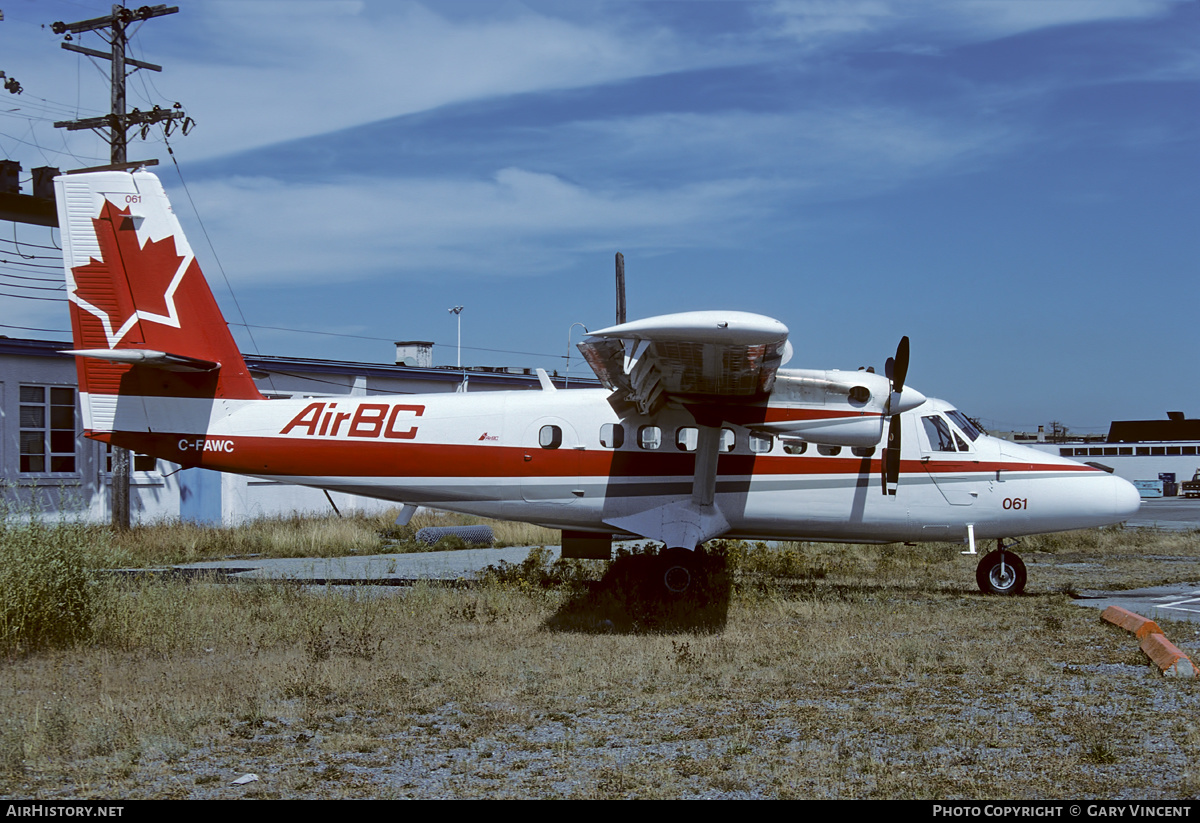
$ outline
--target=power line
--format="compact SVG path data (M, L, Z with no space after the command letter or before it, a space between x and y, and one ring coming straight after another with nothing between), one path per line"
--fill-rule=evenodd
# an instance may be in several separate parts
M70 330L54 329L48 329L4 324L0 324L0 328L27 331L41 332L59 334L69 335L71 334Z
M384 342L394 342L394 338L351 334L284 327L267 326L242 323L240 324L231 323L227 325L249 328L290 332L295 333ZM498 354L509 354L533 357L564 359L565 355L558 355L510 350L505 350L481 347L463 346L464 350L484 352ZM438 342L434 344L449 348L451 344Z
M20 283L3 283L4 288L17 288L42 291L65 292L65 284L61 284L56 286L44 286L28 285ZM11 275L0 273L0 277L15 277L15 275ZM41 282L49 282L47 281L38 281Z
M53 249L61 252L61 247L54 245L45 245L16 240L14 236L14 239L10 240L6 238L0 238L0 242L8 243L18 247L25 246L44 249L48 250ZM47 255L46 259L53 259L54 256ZM14 234L15 236L15 222L14 224Z
M17 299L33 300L55 302L66 302L67 299L65 295L58 297L41 297L30 295L11 294L6 292L0 291L0 297L7 297Z
M0 257L0 263L14 265L36 268L54 269L55 270L62 268L61 262L57 264L50 264L32 263L10 260ZM42 257L38 259L54 259L49 257Z
M110 15L70 23L56 22L50 26L54 34L65 35L65 41L60 44L63 49L91 57L110 60L111 107L108 115L53 123L55 127L70 130L91 129L102 135L110 145L111 161L114 165L127 163L127 147L130 129L139 128L143 140L152 125L162 124L165 136L178 123L186 136L193 123L177 102L169 110L155 105L148 111L126 110L126 66L160 72L163 67L127 56L126 51L130 39L145 21L178 12L179 8L156 5L132 9L114 6ZM71 35L97 31L110 47L108 53L84 47L70 41Z

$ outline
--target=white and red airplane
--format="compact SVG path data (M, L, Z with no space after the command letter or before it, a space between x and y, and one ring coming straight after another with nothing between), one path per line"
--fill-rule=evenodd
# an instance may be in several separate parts
M108 171L61 176L56 189L85 435L179 464L397 501L410 513L419 505L562 528L564 556L610 556L613 535L633 535L665 544L656 572L669 592L687 591L697 571L693 550L715 537L859 542L964 541L974 555L976 539L996 539L999 547L981 559L976 576L981 590L1010 595L1024 590L1026 569L1002 538L1119 523L1139 509L1139 496L1131 484L1105 471L987 436L956 408L904 385L909 361L907 337L884 373L780 368L791 354L787 327L773 319L748 313L715 311L669 315L626 323L592 333L579 347L606 389L556 390L542 371L542 391L528 391L266 400L253 382L157 177L147 172Z

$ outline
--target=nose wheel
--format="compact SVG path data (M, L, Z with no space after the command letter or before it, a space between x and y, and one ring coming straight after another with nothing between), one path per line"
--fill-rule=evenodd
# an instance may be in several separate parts
M1027 574L1025 565L1019 556L1011 551L1001 548L984 556L977 565L976 576L979 589L985 594L1010 595L1020 595L1025 588Z

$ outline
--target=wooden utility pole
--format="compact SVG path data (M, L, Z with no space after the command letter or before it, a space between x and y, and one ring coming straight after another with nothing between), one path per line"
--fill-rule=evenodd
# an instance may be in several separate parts
M110 53L86 48L72 42L62 42L61 47L66 50L111 61L111 112L106 116L54 123L55 127L71 130L92 129L101 134L110 145L110 160L113 168L122 168L129 165L127 157L128 135L130 129L139 127L144 140L151 125L162 123L167 134L178 121L185 135L193 123L177 102L172 109L163 109L156 105L150 112L126 112L126 88L127 68L161 71L161 66L126 57L127 29L130 24L178 12L178 7L148 6L132 9L114 3L111 15L70 23L56 22L51 25L53 33L63 35L69 41L72 35L90 31L109 30ZM130 454L128 450L113 445L111 475L111 522L114 528L126 531L130 526Z
M55 127L71 130L92 129L100 133L110 145L110 161L115 166L127 164L128 133L131 128L139 127L144 140L151 125L163 123L165 133L169 134L175 123L179 122L185 135L193 123L177 102L172 109L164 109L156 105L148 113L137 110L126 112L126 67L162 72L161 66L127 57L125 53L128 41L127 29L130 24L179 12L178 7L144 6L135 10L113 4L111 15L70 23L56 22L51 25L53 33L65 35L68 41L72 35L89 31L110 30L109 41L111 49L109 53L80 46L72 42L62 42L61 47L66 50L111 61L110 81L111 113L105 116L53 123Z

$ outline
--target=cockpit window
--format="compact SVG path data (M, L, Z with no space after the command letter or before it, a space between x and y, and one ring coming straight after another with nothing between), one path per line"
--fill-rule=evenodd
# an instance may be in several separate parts
M948 424L945 419L937 415L930 415L922 418L922 422L932 450L950 452L969 452L971 448L958 431ZM950 412L948 416L957 415L951 418L957 423L959 417L970 426L969 431L976 433L972 440L981 433L976 426L970 425L964 416L956 412Z
M939 416L926 416L921 419L930 444L932 451L941 451L954 452L956 449L950 429L945 420Z
M975 441L983 432L963 414L957 410L950 410L945 413L966 435L971 441Z

